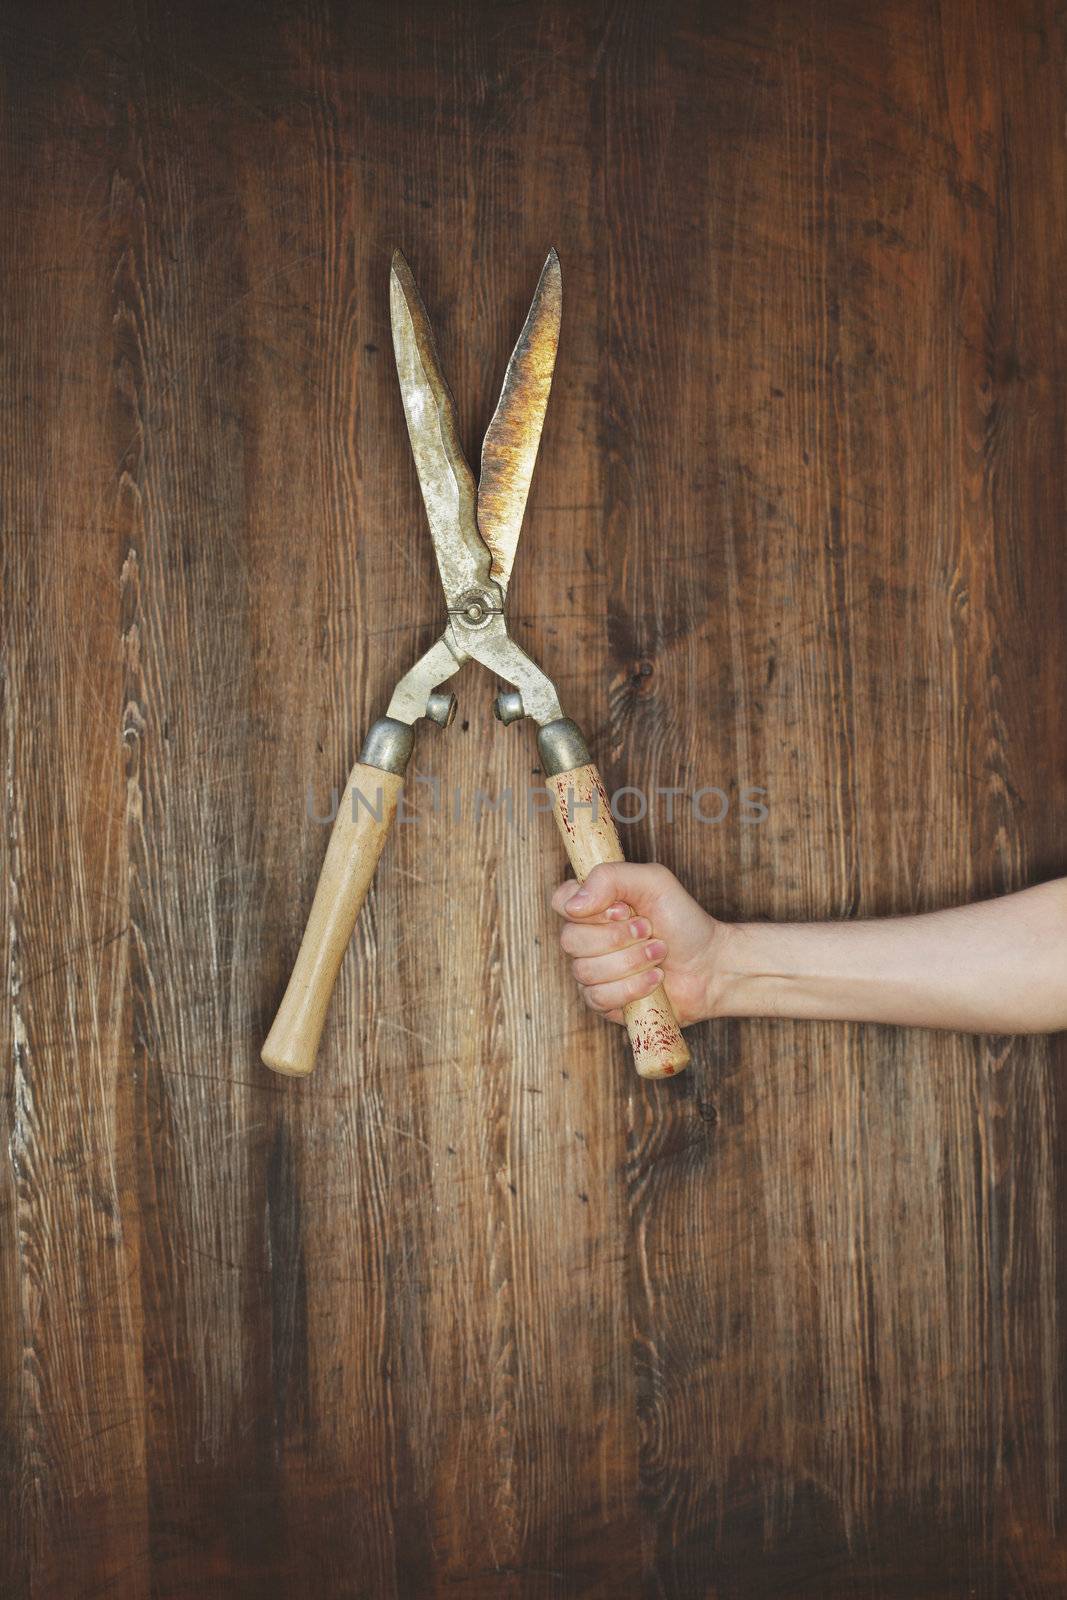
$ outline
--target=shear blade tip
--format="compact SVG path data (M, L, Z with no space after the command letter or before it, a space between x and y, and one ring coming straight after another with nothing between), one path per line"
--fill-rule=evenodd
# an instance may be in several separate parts
M561 294L562 288L562 274L560 261L555 247L551 247L546 258L542 271L539 286L539 291L551 286L550 292L557 296Z

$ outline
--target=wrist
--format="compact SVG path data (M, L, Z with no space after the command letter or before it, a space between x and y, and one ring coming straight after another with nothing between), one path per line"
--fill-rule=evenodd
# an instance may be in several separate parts
M712 1020L740 1015L736 1008L738 978L741 958L738 948L741 924L716 922L709 941L706 986L706 1017Z
M712 980L713 1016L728 1018L762 1017L816 1020L880 1020L886 986L885 974L856 925L743 923L726 925L726 937L720 945ZM880 925L867 924L868 931Z
M767 933L773 934L773 926L756 923L719 923L712 942L711 963L707 989L709 1019L736 1018L773 1014L776 1008L772 987L781 980L781 961L772 961L764 946Z

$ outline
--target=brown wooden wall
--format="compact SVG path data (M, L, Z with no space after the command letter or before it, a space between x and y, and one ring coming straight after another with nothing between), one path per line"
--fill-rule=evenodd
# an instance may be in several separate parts
M441 602L391 363L386 271L394 244L408 252L434 318L473 454L548 244L563 259L565 333L513 592L512 625L589 731L608 785L766 786L770 818L757 827L657 815L628 831L631 854L662 859L724 916L833 917L949 905L1067 871L1067 309L1067 21L1052 0L762 0L683 4L16 2L2 15L2 413L5 1067L0 1175L0 1591L6 1597L599 1597L1048 1596L1066 1593L1064 1043L779 1023L701 1026L684 1082L642 1085L616 1033L585 1013L558 954L548 896L563 867L550 820L473 813L474 793L536 782L532 732L491 720L492 681L468 668L454 730L421 735L416 764L466 807L396 830L348 958L315 1077L287 1083L264 1072L257 1053L292 960L325 844L304 797L325 806L397 677L442 626Z

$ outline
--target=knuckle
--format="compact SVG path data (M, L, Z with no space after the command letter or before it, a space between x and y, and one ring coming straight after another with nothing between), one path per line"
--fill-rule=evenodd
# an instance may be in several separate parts
M582 991L585 1002L590 1009L597 1012L603 1012L605 1008L604 1003L598 994L596 989L592 987L585 987Z
M610 879L612 869L608 864L601 863L594 866L587 875L585 881L585 886L596 893L606 881Z
M577 953L577 945L576 930L573 925L567 924L560 933L560 945L565 954L573 956Z

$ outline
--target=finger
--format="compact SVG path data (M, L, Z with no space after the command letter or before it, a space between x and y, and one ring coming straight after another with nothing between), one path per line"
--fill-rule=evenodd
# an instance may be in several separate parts
M581 886L567 898L563 915L586 920L595 915L604 913L617 902L640 909L642 901L647 901L651 885L661 869L651 866L620 862L599 864L593 868Z
M586 1004L600 1015L608 1015L633 1001L653 992L663 980L663 971L658 968L653 968L622 981L581 988L581 993Z
M568 902L578 890L580 886L575 880L566 880L558 886L551 898L551 908L558 913L562 915Z
M633 975L644 972L661 963L666 955L667 947L660 939L641 943L634 943L625 949L601 955L581 957L572 961L572 973L578 983L584 987L599 986L622 981Z
M638 941L651 938L653 932L651 923L646 918L638 917L623 923L598 920L591 922L565 922L560 933L560 942L563 952L572 957L601 955L624 949Z
M597 1017L609 1022L620 1024L625 1024L625 1016L622 1008L617 1008L607 1011L601 1011L600 1009L588 1006L588 1000L586 1004L589 1009L594 1010ZM583 1000L585 999L586 991L580 990Z
M558 915L567 916L567 908L580 886L572 880L568 880L559 886L552 896L551 905ZM595 922L606 923L625 920L631 913L629 905L622 903L607 906L603 913L581 918L585 922Z

